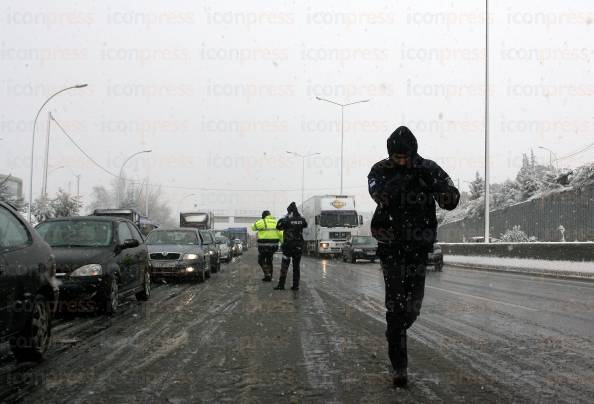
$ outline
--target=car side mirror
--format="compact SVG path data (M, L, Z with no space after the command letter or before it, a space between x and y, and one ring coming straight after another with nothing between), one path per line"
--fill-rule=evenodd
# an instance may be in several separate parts
M127 239L123 241L119 246L120 251L126 249L138 247L140 244L140 242L138 240L134 239Z

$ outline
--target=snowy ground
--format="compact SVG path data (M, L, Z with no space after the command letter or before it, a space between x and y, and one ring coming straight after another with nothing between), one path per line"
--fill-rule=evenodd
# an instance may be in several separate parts
M590 261L583 262L569 261L556 261L533 259L507 258L479 256L445 255L444 260L445 264L459 265L489 269L495 269L505 271L552 275L557 276L569 276L589 278L594 278L594 262Z
M168 284L157 287L148 304L127 300L113 319L92 316L57 321L53 346L44 364L16 368L10 356L0 360L0 401L90 403L220 403L298 403L485 402L591 402L594 390L594 283L562 280L497 272L474 271L446 266L443 272L429 272L421 317L410 330L410 388L397 391L390 386L384 331L383 282L379 265L362 262L355 264L304 258L301 291L273 291L270 283L261 283L254 249L202 284Z

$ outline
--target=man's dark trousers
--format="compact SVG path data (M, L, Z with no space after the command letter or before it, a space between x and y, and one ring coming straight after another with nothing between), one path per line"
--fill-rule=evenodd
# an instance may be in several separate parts
M407 363L406 331L415 321L420 313L424 291L428 249L424 246L399 244L394 246L382 246L380 258L385 284L385 297L387 329L386 334L389 346L389 356L394 369L406 369Z
M278 246L275 244L269 244L260 243L258 246L258 262L262 269L265 277L272 278L273 274L273 259L274 253L278 250Z

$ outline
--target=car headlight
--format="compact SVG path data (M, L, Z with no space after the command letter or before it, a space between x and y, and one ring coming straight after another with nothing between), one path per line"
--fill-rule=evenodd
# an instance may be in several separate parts
M74 277L93 276L98 276L102 275L102 266L98 264L89 264L78 268L71 273L70 276Z
M196 254L191 253L189 254L185 254L184 253L183 260L195 260L199 258L200 257Z
M327 243L322 243L321 242L320 247L324 249L329 247L329 244Z

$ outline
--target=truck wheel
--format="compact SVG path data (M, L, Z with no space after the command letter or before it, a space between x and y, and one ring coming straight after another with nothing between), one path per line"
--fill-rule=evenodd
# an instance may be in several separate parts
M49 304L43 295L36 295L34 301L33 310L29 319L28 319L24 328L16 337L10 340L11 349L18 361L41 361L50 344L51 336L51 312Z

